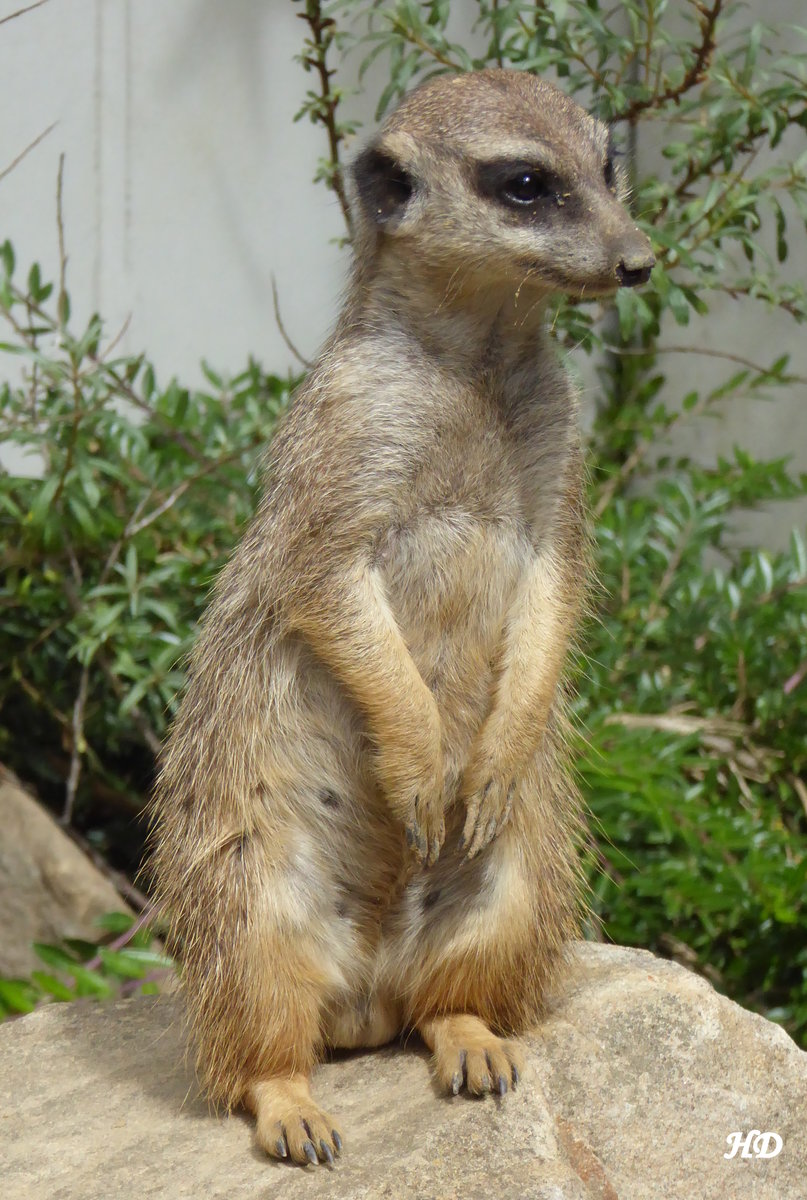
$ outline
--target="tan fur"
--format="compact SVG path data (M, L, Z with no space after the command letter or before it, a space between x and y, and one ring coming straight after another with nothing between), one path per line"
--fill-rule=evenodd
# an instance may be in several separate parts
M544 302L553 291L607 294L626 276L638 283L652 264L650 249L604 176L608 131L555 89L525 74L492 71L430 82L404 100L355 167L357 240L353 281L336 330L271 444L260 511L219 581L193 657L188 687L163 760L154 803L156 892L171 918L203 1080L212 1098L256 1112L258 1141L271 1154L300 1161L329 1160L341 1147L332 1123L309 1096L307 1074L326 1045L377 1045L412 1027L431 1045L442 1083L479 1092L512 1085L518 1052L504 1038L533 1024L579 917L578 800L565 760L566 729L559 678L585 590L586 550L576 398L545 333ZM559 190L526 217L480 191L481 172L503 159L524 160L552 173Z

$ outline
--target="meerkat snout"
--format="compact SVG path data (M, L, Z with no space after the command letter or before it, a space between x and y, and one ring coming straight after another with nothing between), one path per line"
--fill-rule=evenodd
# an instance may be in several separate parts
M632 265L638 261L634 258L625 258L618 264L616 274L619 285L623 287L634 287L644 284L649 280L652 269L655 264L655 257L651 254L646 256L636 265Z
M621 258L616 267L616 278L620 287L634 287L642 285L648 281L656 260L649 242L637 229L635 241L624 249Z

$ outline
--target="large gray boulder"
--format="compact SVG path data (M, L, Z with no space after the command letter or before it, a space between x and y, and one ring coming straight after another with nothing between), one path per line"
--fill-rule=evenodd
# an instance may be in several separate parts
M174 998L140 999L104 1005L53 1005L0 1028L0 1093L9 1099L0 1119L3 1200L115 1200L130 1198L261 1200L298 1198L463 1200L804 1200L807 1195L807 1056L777 1027L721 997L703 979L645 952L585 944L575 950L573 968L547 1022L528 1041L528 1069L520 1089L500 1099L445 1098L434 1091L426 1052L414 1044L343 1057L317 1070L315 1094L341 1120L346 1146L333 1171L271 1162L253 1146L250 1121L243 1116L215 1117L199 1097L185 1059L180 1011ZM730 1159L731 1145L753 1131L779 1135L782 1147L775 1157L776 1139L755 1136Z
M114 887L9 771L0 765L0 976L21 976L43 966L32 950L33 941L52 943L71 937L97 941L100 935L94 919L109 911L130 912Z

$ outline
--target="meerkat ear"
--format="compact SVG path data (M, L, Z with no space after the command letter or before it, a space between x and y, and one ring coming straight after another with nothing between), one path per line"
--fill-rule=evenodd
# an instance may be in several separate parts
M391 232L400 224L417 189L417 180L392 155L372 145L360 155L353 166L353 178L361 205L367 221Z

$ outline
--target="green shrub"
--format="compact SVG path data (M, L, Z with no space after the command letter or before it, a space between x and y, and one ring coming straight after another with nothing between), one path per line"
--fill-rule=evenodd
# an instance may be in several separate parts
M173 964L154 944L154 933L144 924L123 913L108 913L98 919L99 934L106 932L106 940L95 942L78 939L67 939L59 945L34 943L34 950L45 969L34 970L28 979L0 979L0 1020L10 1016L25 1015L44 1003L84 998L99 999L155 994L173 971Z

